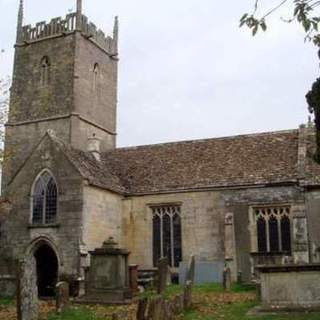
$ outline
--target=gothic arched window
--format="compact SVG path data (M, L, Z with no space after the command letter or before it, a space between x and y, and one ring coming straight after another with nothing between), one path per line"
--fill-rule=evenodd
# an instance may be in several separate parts
M48 85L50 78L50 62L48 57L46 56L42 58L40 68L40 82L41 86L45 86Z
M178 205L170 205L166 206L152 207L153 217L153 255L154 265L156 266L160 258L167 257L170 267L178 267L181 260L182 262L182 250L181 227L181 207Z
M275 252L273 253L281 252L290 253L291 249L291 239L290 206L286 206L282 207L276 207L254 208L254 215L257 238L257 246L258 252L264 253L269 252Z
M38 176L35 181L33 186L32 195L32 224L51 224L56 222L57 210L57 198L58 194L57 189L57 185L54 178L49 171L46 170Z

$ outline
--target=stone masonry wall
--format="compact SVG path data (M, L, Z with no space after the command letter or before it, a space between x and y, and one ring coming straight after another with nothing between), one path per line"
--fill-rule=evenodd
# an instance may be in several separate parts
M182 227L182 240L183 260L187 261L190 254L195 254L198 259L225 261L225 235L224 231L226 214L233 213L235 233L235 257L229 257L235 261L230 261L233 272L242 271L244 280L250 280L252 268L250 257L251 247L249 216L249 208L253 205L272 205L288 203L292 206L293 213L298 211L303 201L303 195L297 187L283 187L255 188L249 189L180 193L175 194L142 196L126 198L123 202L123 213L122 232L124 239L124 243L132 253L130 257L132 263L136 263L143 267L152 267L152 212L149 205L174 204L181 203Z
M196 192L192 193L184 193L163 195L145 196L129 198L123 201L123 220L122 231L125 245L132 253L130 257L130 263L136 263L143 267L153 267L152 240L152 211L149 206L151 205L172 204L181 204L182 244L182 250L183 260L188 261L190 255L194 254L198 258L221 261L224 259L223 239L224 229L224 206L221 198L218 192Z
M6 238L2 239L1 246L8 256L15 259L20 258L32 251L33 244L39 239L46 239L57 251L60 264L59 269L60 274L76 275L78 270L79 260L79 246L81 234L82 190L82 179L78 173L64 155L47 136L43 142L37 149L25 165L19 172L8 189L8 197L12 200L13 206L4 226ZM58 210L57 223L53 225L35 227L30 224L31 214L31 190L33 182L37 176L44 169L49 169L55 177L58 187Z
M102 243L110 237L114 237L115 241L122 245L120 236L121 232L121 201L122 197L116 194L96 188L85 185L83 193L84 200L83 209L83 236L82 240L87 250L93 250L102 246Z
M308 224L309 233L310 251L310 257L312 263L320 263L320 236L319 232L320 228L320 216L319 212L320 204L320 194L319 190L314 190L306 193L306 198L307 210L309 219Z
M75 76L74 92L75 104L74 112L84 118L106 130L102 136L98 137L103 139L102 147L102 151L115 147L116 119L117 93L117 60L108 56L104 51L92 42L87 40L80 34L76 34ZM89 135L84 130L78 131L74 129L73 133L79 135L85 135L85 139L83 136L77 137L74 136L74 143L78 148L83 149L83 144Z

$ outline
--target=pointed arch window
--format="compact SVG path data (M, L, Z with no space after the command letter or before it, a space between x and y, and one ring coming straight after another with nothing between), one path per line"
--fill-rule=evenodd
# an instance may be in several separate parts
M96 94L99 86L99 64L97 63L94 64L93 73L93 87L95 91Z
M45 86L49 84L50 76L50 61L48 57L46 56L44 56L41 61L40 70L40 84L41 86Z
M291 253L291 239L290 206L281 206L279 207L270 207L254 208L253 213L253 220L255 224L256 233L257 237L257 248L258 252L263 253L282 253L280 252Z
M56 222L57 212L57 205L58 197L57 186L56 182L54 178L49 171L45 171L38 176L34 184L32 192L32 223L37 225L42 224L51 224Z
M169 262L169 266L177 268L182 260L182 247L181 224L181 209L180 205L168 205L166 206L160 206L152 207L153 219L153 261L155 266L157 265L160 258L167 257Z

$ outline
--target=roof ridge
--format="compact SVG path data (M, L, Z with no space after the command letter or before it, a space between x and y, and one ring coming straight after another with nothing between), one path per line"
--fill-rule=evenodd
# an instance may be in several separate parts
M204 143L209 141L218 140L237 139L247 137L251 137L266 136L280 134L292 133L296 132L296 133L300 130L298 129L285 129L287 130L270 131L266 132L254 133L245 134L241 134L230 136L226 136L210 138L199 139L189 140L185 140L169 142L158 143L143 145L131 146L125 147L121 147L110 150L103 152L103 154L104 154L116 151L136 150L139 149L157 147L161 146L165 146L181 144Z

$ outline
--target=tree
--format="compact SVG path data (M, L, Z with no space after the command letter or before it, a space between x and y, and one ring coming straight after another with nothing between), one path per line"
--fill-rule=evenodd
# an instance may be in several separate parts
M1 163L3 159L3 155L4 137L5 124L7 120L8 113L9 99L9 93L10 79L8 78L3 78L5 79L0 79L0 163Z
M282 18L283 21L289 23L296 21L302 26L306 34L305 39L307 41L312 41L316 46L320 46L320 39L319 28L320 18L317 14L317 10L320 6L320 0L279 0L279 2L276 6L272 7L267 10L263 10L261 7L261 0L254 0L254 10L250 13L246 13L241 17L240 22L240 27L245 26L252 30L252 34L256 35L259 30L266 31L267 29L267 20L270 16L278 11L281 7L293 5L293 11L289 19ZM258 16L258 11L262 9L264 13Z
M313 84L311 90L307 93L306 98L309 107L309 111L314 114L315 118L316 134L316 141L317 147L315 155L315 159L319 164L320 162L320 78L318 78Z

